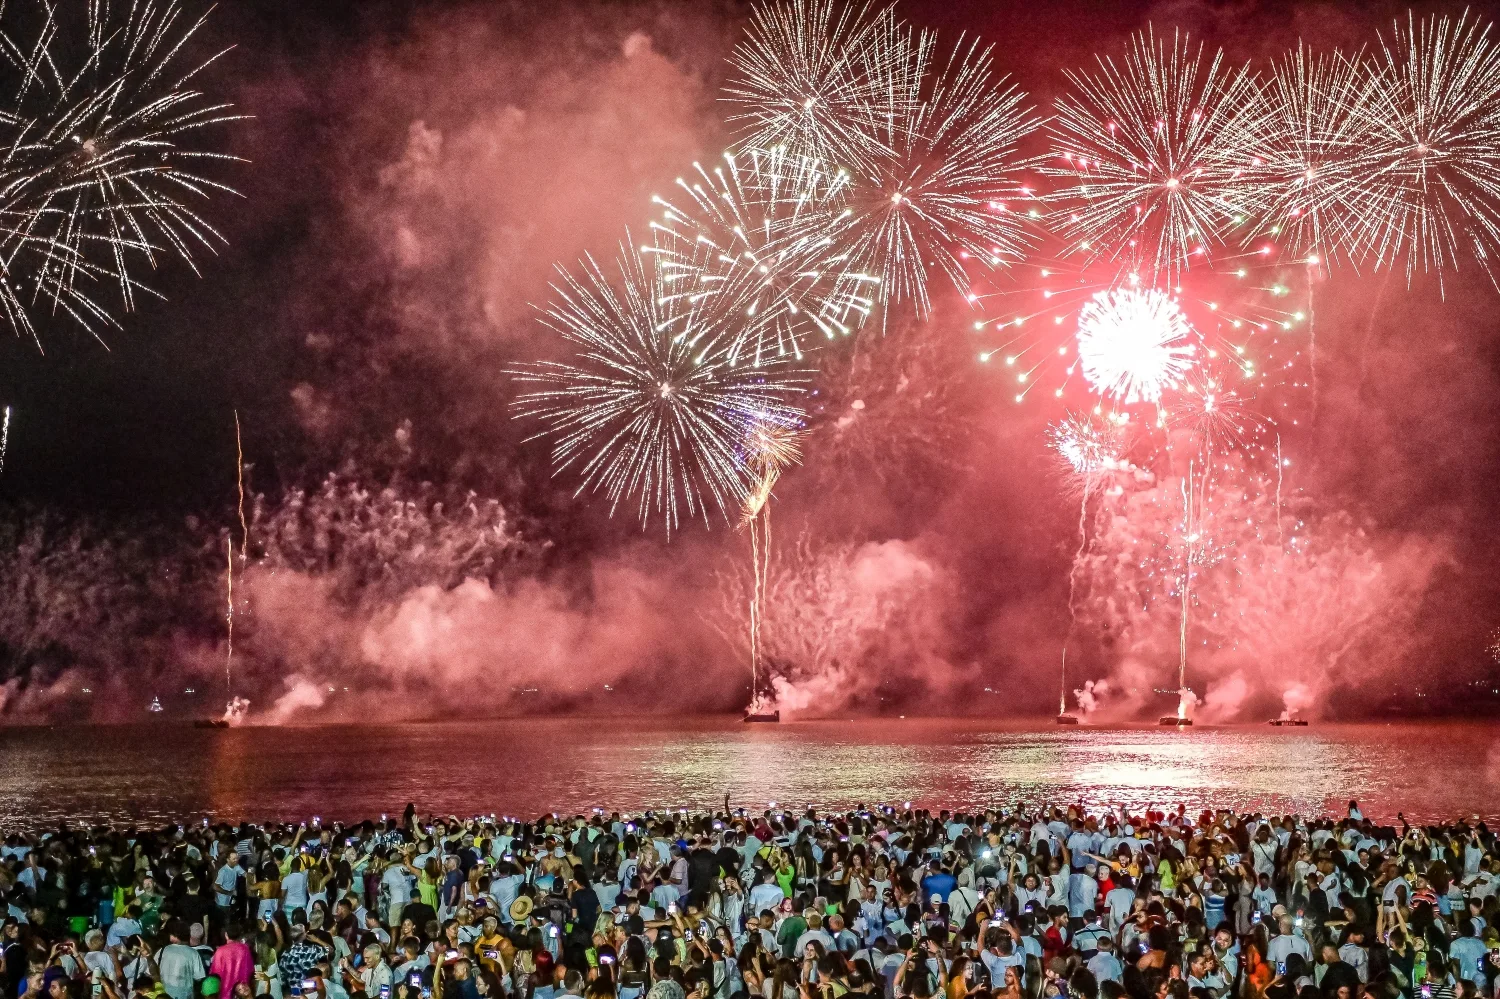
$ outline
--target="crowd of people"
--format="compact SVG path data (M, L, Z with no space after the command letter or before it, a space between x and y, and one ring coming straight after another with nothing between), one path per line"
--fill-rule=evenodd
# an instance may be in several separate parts
M537 819L400 815L360 823L216 824L208 820L158 829L99 827L10 834L0 849L0 893L5 911L0 999L190 999L201 996L333 999L1020 999L1452 999L1494 995L1500 960L1500 843L1477 817L1439 827L1377 823L1351 803L1343 816L1316 818L1233 813L1016 806L955 813L880 806L837 813L729 809L713 812L604 813Z

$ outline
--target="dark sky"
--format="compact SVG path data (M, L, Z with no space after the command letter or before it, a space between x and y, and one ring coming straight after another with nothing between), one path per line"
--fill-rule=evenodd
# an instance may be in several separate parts
M557 5L238 0L218 7L200 45L236 44L210 81L254 119L233 130L232 149L253 162L230 173L243 199L221 198L210 213L230 242L199 279L170 262L155 281L167 301L146 300L102 346L60 323L44 331L45 357L26 341L0 340L0 397L14 412L1 496L97 513L223 513L233 492L234 412L238 408L258 490L314 480L347 460L377 470L394 427L413 420L421 473L518 497L543 513L559 506L506 411L505 363L543 350L525 303L542 300L548 261L603 251L670 173L655 166L713 153L726 139L713 98L749 5L737 2ZM1500 552L1495 483L1500 444L1500 296L1484 278L1466 277L1376 295L1376 282L1341 278L1328 287L1323 417L1314 430L1288 431L1288 446L1307 462L1301 485L1393 532L1432 531L1452 540L1454 558L1425 597L1423 670L1474 672L1486 634L1500 619L1492 565ZM927 537L928 550L951 560L978 599L963 612L972 627L967 652L978 655L1010 601L1063 578L1071 513L1038 486L1043 412L1020 416L992 404L976 381L963 401L980 443L937 484L886 483L850 500L872 537ZM1239 59L1261 59L1305 39L1317 46L1369 44L1407 5L1188 0L1142 3L1044 2L902 2L906 16L945 33L980 32L1021 85L1044 99L1062 83L1061 68L1084 65L1147 24L1183 28ZM431 191L406 174L426 129L442 135L444 157L469 140L475 169ZM643 93L605 94L591 68L614 57L634 31L646 34L661 63L623 80ZM555 523L581 549L635 544L634 527L567 504ZM515 103L508 134L542 145L532 166L483 148L483 131ZM391 231L426 224L442 255L408 267L392 265ZM638 146L608 135L579 163L547 140L574 127L585 146L609 128L638 137ZM490 225L515 229L516 253L485 272L475 254L497 252ZM546 186L556 171L579 181L566 199ZM683 80L679 104L661 100L662 81ZM1416 12L1461 11L1462 4L1419 3ZM636 113L654 113L660 131L631 125ZM542 222L517 223L533 195ZM482 172L485 162L501 163L491 184ZM393 205L390 190L418 192Z

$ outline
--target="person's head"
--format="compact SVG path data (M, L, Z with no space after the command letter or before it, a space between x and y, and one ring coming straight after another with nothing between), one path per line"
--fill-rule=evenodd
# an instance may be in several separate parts
M50 999L68 999L68 977L63 968L55 966L46 970L43 975L43 993Z

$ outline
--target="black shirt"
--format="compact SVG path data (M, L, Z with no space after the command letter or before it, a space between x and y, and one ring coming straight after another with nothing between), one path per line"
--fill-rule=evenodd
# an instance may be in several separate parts
M1340 960L1327 965L1321 984L1321 990L1326 997L1334 997L1341 986L1348 986L1350 990L1350 995L1357 999L1361 986L1356 970L1346 962Z
M688 859L688 885L691 892L707 891L711 889L720 869L717 855L712 851L705 848L697 848L690 852Z
M428 922L436 920L437 916L433 907L420 900L416 899L408 903L401 914L403 920L408 919L412 920L418 936L425 941Z

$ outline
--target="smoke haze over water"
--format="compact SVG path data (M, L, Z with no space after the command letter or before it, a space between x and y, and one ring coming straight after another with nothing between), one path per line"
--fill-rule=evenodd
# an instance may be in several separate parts
M233 524L233 409L242 417L252 493L264 495L236 592L235 684L258 721L550 711L732 710L747 697L744 655L715 629L721 577L747 562L746 539L719 519L667 542L551 475L534 427L512 420L507 365L557 355L557 339L534 320L557 264L611 256L626 227L643 228L652 195L729 142L716 95L746 8L737 4L430 5L278 15L253 3L214 26L241 46L225 71L254 121L241 138L247 199L205 281L173 284L169 300L130 317L108 355L81 342L59 360L5 344L8 397L18 412L1 489L17 541L0 550L0 637L6 653L0 712L30 718L62 710L133 718L156 693L172 711L217 712L225 675L223 545ZM1484 647L1500 618L1494 473L1500 453L1500 296L1480 273L1432 282L1342 274L1316 287L1319 411L1279 412L1287 479L1318 554L1269 587L1225 585L1214 605L1253 623L1191 660L1200 718L1260 720L1284 710L1343 717L1387 708L1474 707L1474 682L1494 675ZM974 364L964 303L940 298L932 323L866 338L820 387L804 462L778 485L775 516L785 568L838 578L844 611L819 605L786 627L844 627L844 646L819 669L788 660L780 689L790 710L1020 714L1054 710L1079 507L1053 475L1042 430L1059 412L1040 400L1018 407L993 370ZM1387 14L1352 19L1317 5L1157 3L1093 18L1094 4L1060 4L1008 18L905 2L914 21L993 36L1003 62L1042 104L1062 76L1150 19L1229 47L1371 40ZM1097 716L1152 716L1167 703L1150 690L1176 684L1176 623L1103 606L1102 594L1130 582L1127 566L1103 561L1126 542L1104 522L1069 661L1070 689L1107 677Z

